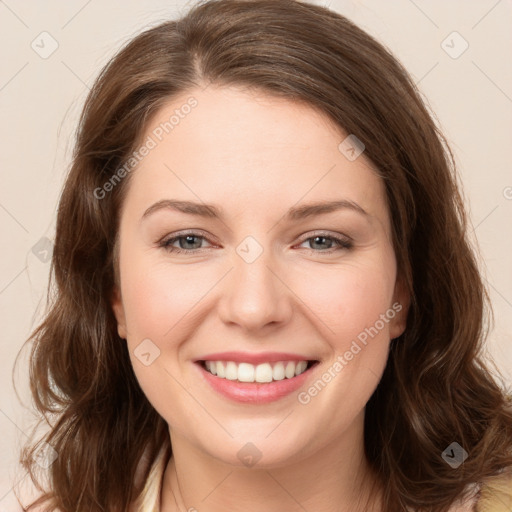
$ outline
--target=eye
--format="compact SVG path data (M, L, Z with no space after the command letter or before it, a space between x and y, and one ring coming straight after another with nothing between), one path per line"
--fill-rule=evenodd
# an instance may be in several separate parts
M159 242L159 246L172 253L195 253L200 252L207 247L202 246L203 242L209 240L203 235L196 232L184 232L163 240ZM349 238L340 236L336 236L326 233L315 233L313 236L303 239L299 246L307 242L310 246L309 252L317 254L322 253L330 254L338 251L351 249L353 245Z
M316 234L305 239L299 244L309 243L311 248L310 251L316 253L330 253L342 250L352 249L353 245L352 243L347 237L335 236L325 233L314 233Z
M163 240L158 244L167 251L177 253L186 253L199 252L198 250L203 248L201 246L203 241L207 240L206 237L194 232L186 232ZM178 247L174 246L177 242Z

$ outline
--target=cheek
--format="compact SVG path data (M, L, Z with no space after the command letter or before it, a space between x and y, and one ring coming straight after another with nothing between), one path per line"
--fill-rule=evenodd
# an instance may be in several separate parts
M183 379L180 348L182 340L186 339L195 310L200 310L200 299L209 290L208 275L198 275L191 265L185 268L141 258L139 262L133 261L124 275L123 288L123 297L126 313L128 336L127 340L134 373L146 397L157 411L172 425L182 425L185 420L184 411L190 410L190 396L183 392ZM138 357L142 343L147 343L145 351L150 353L151 364L147 365Z
M127 317L128 332L140 336L148 337L157 340L172 337L172 331L178 327L180 322L193 312L200 299L208 289L208 275L198 271L190 265L185 269L181 267L160 263L156 265L132 266L129 273L127 273L123 287L123 295Z
M392 300L395 280L392 261L384 257L380 263L375 262L366 264L348 264L335 269L327 267L297 280L295 289L308 307L317 317L315 324L319 327L324 337L329 340L332 347L337 351L346 350L351 341L359 337L364 339L364 330L376 325L381 338L388 338L390 321L394 315L392 308ZM380 320L384 317L384 323Z
M335 435L343 426L347 426L365 406L379 382L387 362L390 338L390 325L397 312L392 306L394 279L387 266L384 270L381 265L345 268L337 272L331 272L328 279L315 279L316 286L311 288L312 280L303 282L302 294L308 289L308 306L321 320L314 324L321 329L326 348L323 367L316 380L311 382L310 387L301 390L297 401L310 413L318 427Z
M294 294L290 294L289 298L309 321L315 325L336 350L345 350L345 345L372 326L390 309L394 285L394 260L390 254L381 254L379 258L369 258L357 263L349 263L337 266L319 264L312 270L304 272L304 268L290 269L284 280L290 284ZM179 334L187 325L196 323L195 314L200 314L212 306L209 299L218 295L213 289L227 269L214 265L174 265L159 258L141 258L125 261L122 290L127 322L127 329L131 337L130 343L134 344L148 338L163 346L165 339L166 350L172 350L168 340L179 339ZM380 322L376 325L384 338L389 332L389 322Z

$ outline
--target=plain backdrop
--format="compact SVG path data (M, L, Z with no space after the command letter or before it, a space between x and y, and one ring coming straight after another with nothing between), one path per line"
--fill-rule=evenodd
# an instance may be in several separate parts
M193 2L154 0L135 1L91 0L56 1L0 0L0 109L0 237L1 241L0 304L2 332L0 347L0 512L14 510L13 484L27 478L17 463L18 451L33 422L29 409L27 350L21 358L15 377L20 397L13 391L12 370L16 355L42 315L58 198L70 160L77 119L88 90L102 67L123 43L146 28L185 12ZM495 311L495 327L489 338L488 347L504 377L504 386L512 384L512 158L510 153L512 126L512 0L402 0L330 1L312 2L327 5L348 17L387 46L412 75L455 153L472 225L471 232L480 249L482 267Z

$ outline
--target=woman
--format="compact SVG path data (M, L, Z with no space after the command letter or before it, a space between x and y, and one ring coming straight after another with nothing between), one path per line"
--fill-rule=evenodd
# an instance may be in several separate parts
M480 357L487 297L466 234L466 217L457 186L452 155L405 70L381 45L342 16L321 7L288 0L220 0L199 4L179 21L166 22L139 35L110 61L92 88L81 117L73 163L60 200L52 266L56 289L48 315L32 336L31 383L37 408L52 419L52 430L44 437L50 479L39 503L53 511L143 511L422 511L501 510L511 498L512 406ZM31 443L21 459L37 482L34 459L42 445Z

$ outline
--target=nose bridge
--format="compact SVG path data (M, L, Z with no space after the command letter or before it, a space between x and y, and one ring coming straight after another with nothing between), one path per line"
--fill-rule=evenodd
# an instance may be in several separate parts
M281 323L287 320L291 313L291 306L289 293L281 281L275 274L279 273L270 250L266 249L254 239L248 237L236 247L236 252L233 256L233 269L226 283L222 299L221 316L225 322L233 322L252 330L260 328L270 323Z

